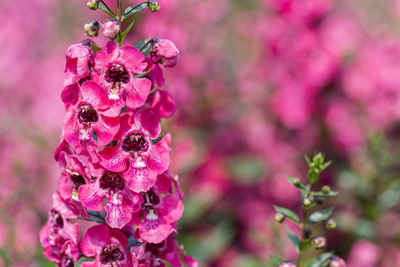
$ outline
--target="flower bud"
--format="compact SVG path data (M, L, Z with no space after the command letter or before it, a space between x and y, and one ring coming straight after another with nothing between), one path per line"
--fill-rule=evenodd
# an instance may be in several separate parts
M336 228L337 224L336 220L332 218L331 218L327 220L326 224L326 228L328 229L332 229Z
M305 239L310 239L313 232L310 228L305 228L304 236L305 234Z
M282 223L285 219L285 215L281 213L278 212L277 214L276 212L275 219L278 223Z
M293 185L297 186L295 187L301 186L301 182L300 179L296 178L294 179L293 180Z
M306 208L311 206L312 202L310 198L304 198L303 202L303 206L306 207Z
M331 190L330 186L325 185L325 186L322 187L322 192L326 194L331 192Z
M315 202L320 205L323 204L324 200L324 197L320 196L316 196L318 197L315 197Z
M336 256L332 256L331 259L329 266L330 267L346 267L346 264L344 260Z
M88 8L94 10L96 10L98 8L100 1L98 0L89 0L87 3Z
M321 236L317 236L312 239L312 244L314 247L314 248L319 250L320 249L325 249L327 241L327 239L325 237Z
M148 4L148 7L151 12L155 12L159 10L160 8L160 6L157 0L149 0L147 4Z
M110 19L103 24L103 34L106 38L113 39L117 37L117 36L120 31L120 26L118 20L114 19Z
M295 263L294 265L293 262L289 260L286 260L280 264L279 267L296 267Z
M89 21L84 25L85 34L90 37L93 37L98 36L98 32L100 27L100 23L97 19L93 19Z
M160 63L164 65L166 67L174 67L177 63L180 57L180 52L177 48L174 43L169 40L165 39L158 39L154 44L151 53L151 58L154 64L155 63Z

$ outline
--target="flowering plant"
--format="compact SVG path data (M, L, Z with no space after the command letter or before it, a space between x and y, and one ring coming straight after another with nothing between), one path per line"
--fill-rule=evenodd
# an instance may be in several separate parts
M131 45L122 45L125 37L132 28L134 21L122 32L122 23L136 13L148 8L153 12L159 9L158 2L151 0L122 9L122 0L118 0L116 13L103 0L90 0L87 5L91 10L99 9L110 15L111 19L102 24L96 19L89 21L84 27L86 34L91 37L98 36L99 28L103 27L103 35L109 40L102 48L90 39L71 46L67 49L64 87L61 97L66 109L65 124L61 143L54 154L62 169L58 190L53 196L53 204L50 210L47 222L40 232L40 238L46 258L63 267L73 266L78 262L83 266L182 266L182 260L188 266L197 266L197 262L186 254L176 241L177 223L183 214L182 193L179 188L178 179L169 172L171 135L161 131L161 119L173 116L176 107L172 96L161 88L165 82L161 67L174 67L181 53L171 41L153 38ZM77 218L90 222L80 240Z
M299 267L303 266L312 267L324 266L337 267L345 267L346 265L342 259L334 255L333 252L325 252L310 260L307 256L309 248L312 247L316 250L321 251L325 250L327 244L327 240L324 236L318 235L314 235L311 227L324 221L326 221L325 227L328 229L336 228L336 221L331 216L333 212L334 208L329 208L314 210L324 203L324 198L338 195L338 192L333 191L329 186L325 185L319 190L315 190L316 185L322 172L332 163L330 161L325 163L324 155L320 153L314 155L312 159L306 158L309 168L308 176L309 184L304 184L299 178L286 177L292 185L301 192L302 198L302 218L300 219L296 213L286 208L275 205L274 207L276 211L275 220L280 223L284 222L286 218L294 223L299 231L299 235L285 227L286 233L299 255L296 266L291 260L285 260L275 256L271 256L271 261L275 266L284 267Z

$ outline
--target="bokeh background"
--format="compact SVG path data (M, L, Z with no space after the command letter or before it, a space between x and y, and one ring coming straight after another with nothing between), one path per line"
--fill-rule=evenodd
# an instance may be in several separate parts
M136 24L128 39L131 44L149 37L173 39L183 54L177 68L166 71L167 80L166 87L176 98L178 109L174 118L162 126L173 134L172 172L179 175L185 194L185 211L178 238L190 255L198 259L201 266L268 266L269 254L293 257L295 252L282 232L282 227L274 222L272 203L296 209L300 198L284 177L290 175L304 179L307 171L303 155L322 150L333 163L320 180L342 193L328 204L336 204L335 217L340 225L334 231L316 230L328 237L328 247L345 259L350 267L400 266L400 21L400 0L160 0L161 9L156 15L146 11L136 17ZM84 0L0 0L0 211L0 266L54 266L42 258L38 233L45 220L60 171L52 155L59 141L63 125L64 110L60 99L66 47L84 39L82 27L87 20L94 17L104 20L100 12L89 11ZM126 4L135 4L139 1L125 0Z

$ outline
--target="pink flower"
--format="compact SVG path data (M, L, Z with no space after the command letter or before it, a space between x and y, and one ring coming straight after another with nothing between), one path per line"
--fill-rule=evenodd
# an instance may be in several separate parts
M96 54L96 68L99 74L97 78L104 89L113 106L121 108L126 105L131 108L136 108L142 106L145 102L151 87L151 82L145 78L136 78L135 76L144 72L147 65L144 57L140 51L134 47L130 45L119 47L117 43L110 40L104 48Z
M344 260L336 256L332 256L331 259L329 266L330 267L346 267L346 264Z
M140 238L150 243L159 243L166 239L175 230L173 224L181 218L184 208L177 187L169 173L165 173L159 176L156 185L152 187L149 191L143 194L144 198L143 209L132 217L131 224L138 226L138 234Z
M70 155L63 151L60 153L59 162L60 166L64 169L59 180L59 193L63 199L71 199L74 193L77 193L80 186L85 184L89 182L85 168L82 161L78 157L74 155Z
M131 190L138 193L147 191L155 184L157 175L162 173L168 168L170 159L169 156L169 146L164 138L155 144L152 143L159 135L161 129L159 123L158 118L152 114L150 110L142 109L135 112L131 118L128 114L121 117L121 129L117 136L120 141L116 146L108 146L100 152L101 164L108 170L116 172L121 172L126 171L122 174L127 183L127 187Z
M198 265L197 261L192 258L187 256L183 250L177 243L174 235L170 235L169 237L162 242L158 244L144 243L140 246L131 247L130 251L132 256L132 261L133 267L138 267L159 266L163 267L167 266L161 261L164 260L170 264L175 267L181 267L183 266L180 259L182 257L185 264L189 267L197 267Z
M117 20L116 19L112 19L107 21L102 25L103 29L103 35L107 38L112 39L116 38L116 37L120 31L120 26Z
M137 212L141 207L141 203L143 202L141 195L132 192L126 188L124 179L120 173L103 170L103 174L97 178L95 182L90 184L82 185L79 190L79 199L85 207L95 211L103 211L103 199L106 198L106 204L104 208L107 214L106 221L111 227L120 229L126 225L131 220L133 212Z
M152 89L157 88L163 87L165 83L165 81L162 70L158 64L154 64L151 59L150 57L146 57L146 59L145 59L148 65L145 71L149 71L146 76L148 78L149 78L152 84Z
M67 111L64 132L64 137L69 144L76 149L77 153L81 153L88 149L92 157L96 157L92 154L97 150L97 145L106 145L112 141L119 128L119 117L108 117L111 116L116 116L120 111L110 108L110 103L106 95L100 86L93 82L86 82L82 84L80 91L80 98L76 105L69 107Z
M126 267L131 266L130 259L130 255L126 251L129 245L127 237L120 231L116 229L113 229L105 225L95 225L87 230L81 242L80 247L83 254L87 257L95 257L95 261L86 261L82 262L82 267L93 267L124 266Z
M154 63L160 63L166 67L174 67L177 63L180 57L180 52L172 41L165 39L158 39L160 40L156 41L151 52L151 57Z
M49 213L49 217L47 222L40 232L40 239L41 243L44 248L44 254L46 258L60 264L63 262L70 262L75 263L79 257L79 252L77 245L79 230L78 224L69 222L69 219L77 219L77 214L66 202L62 200L58 192L53 194L53 205ZM68 265L59 265L62 266L70 266Z
M172 117L176 110L176 105L175 101L169 92L164 90L156 90L154 93L149 96L148 101L150 105L150 107L155 114L161 118L167 118Z
M66 77L64 83L65 86L67 86L77 82L89 76L90 76L90 69L94 64L94 57L92 52L89 46L80 43L78 44L74 44L70 46L67 50L66 55L66 64L65 71Z

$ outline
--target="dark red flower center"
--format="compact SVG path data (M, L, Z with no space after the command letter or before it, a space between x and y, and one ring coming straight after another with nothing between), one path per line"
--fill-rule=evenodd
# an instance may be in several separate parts
M63 223L64 225L63 219L59 212L58 212L54 210L51 211L51 216L53 217L54 225L54 227L59 228L63 228Z
M148 150L149 145L147 141L141 133L132 133L128 137L127 136L123 142L122 147L123 150L127 152L143 152Z
M159 196L155 193L154 192L153 190L150 190L146 193L151 204L156 205L158 205L160 202Z
M165 247L165 241L162 241L164 242L158 244L146 243L145 251L148 252L152 252L150 253L154 256L161 256L163 252L164 249L165 251L164 245Z
M111 263L123 260L124 258L124 254L120 249L118 245L114 244L110 244L106 246L101 253L100 258L101 263L105 264L107 263Z
M84 104L80 106L78 112L78 119L80 123L93 123L97 122L99 118L97 113L95 109L91 106L87 104Z
M105 80L109 83L113 84L118 83L128 83L130 79L130 76L128 72L124 67L119 64L113 63L108 69L105 75Z
M114 191L123 190L125 186L125 183L122 177L117 173L108 171L100 178L100 187L106 190L112 190Z
M71 172L69 176L73 184L75 189L77 189L82 185L86 184L86 182L83 176L81 175L77 172Z

